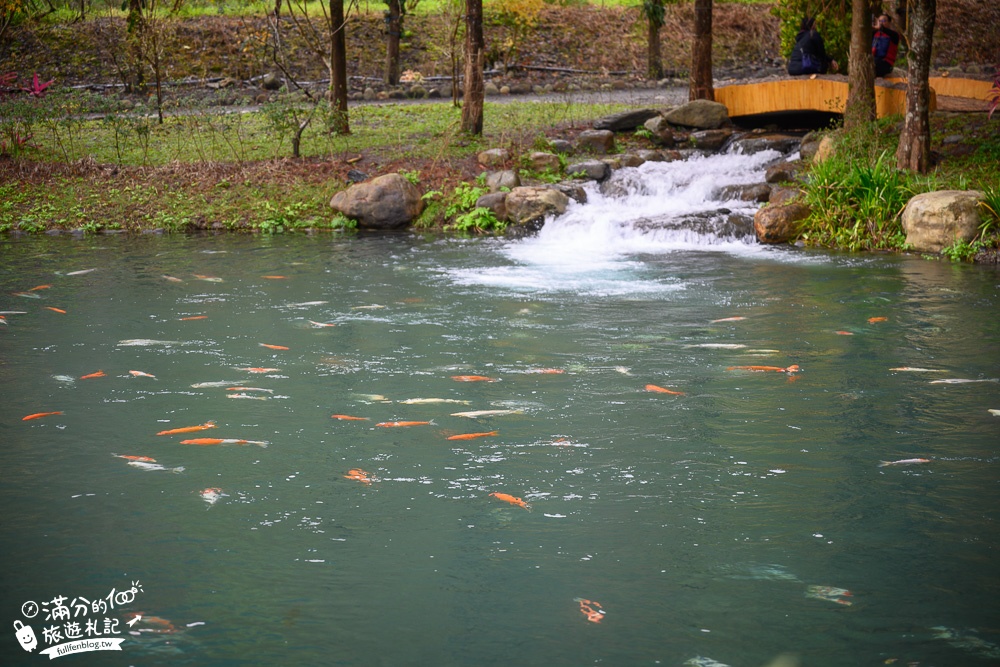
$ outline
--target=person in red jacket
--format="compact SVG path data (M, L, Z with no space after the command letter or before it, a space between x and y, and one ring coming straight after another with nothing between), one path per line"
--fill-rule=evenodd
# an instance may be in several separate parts
M881 14L873 26L875 30L872 42L872 49L875 65L875 73L877 77L885 77L892 71L898 52L900 37L899 33L891 29L891 18L886 14Z

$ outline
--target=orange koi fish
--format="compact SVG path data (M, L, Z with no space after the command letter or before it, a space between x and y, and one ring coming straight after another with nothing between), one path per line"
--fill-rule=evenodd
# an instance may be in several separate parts
M62 314L67 314L67 311L59 308L47 306L43 308Z
M191 316L179 318L179 321L190 321L206 319L209 317L206 315L199 315L197 316Z
M142 377L155 378L155 375L150 374L142 371L134 370L129 370L129 374L136 377Z
M153 458L145 456L123 455L113 453L112 456L125 459L131 461L139 461L143 462L156 463L156 460Z
M574 601L578 602L580 610L586 617L589 622L600 623L606 613L598 602L580 598L575 598Z
M744 370L754 372L782 372L791 374L800 371L800 367L797 365L791 365L785 368L770 366L748 365L750 366L736 366L728 367L727 370Z
M563 369L551 368L544 368L540 369L530 369L523 372L530 374L563 374L567 372Z
M884 322L888 321L888 317L880 316L878 317L871 317L867 320L869 324Z
M80 380L104 377L107 375L101 370L98 371L90 374L79 377Z
M184 433L196 432L213 428L217 428L215 421L207 421L206 423L195 426L184 427L166 430L157 433L158 436L179 434Z
M45 285L40 285L32 288L28 290L29 292L47 289L51 288L53 286L50 284L43 284Z
M484 432L460 434L447 437L447 440L469 440L477 438L490 436L494 436L498 435L498 431L492 431L488 432Z
M34 413L26 416L22 418L22 421L26 421L40 418L53 415L60 415L65 414L61 411L54 411L50 412L46 412Z
M718 319L710 321L710 323L720 323L741 321L747 318L743 316L733 316L735 317L730 317Z
M530 506L522 499L505 493L494 492L489 494L490 496L502 501L521 507L527 510L530 510Z
M168 620L155 616L150 616L141 611L139 612L127 612L125 615L126 621L132 628L137 622L141 626L136 632L142 633L163 634L172 634L178 631L176 627Z
M281 369L275 368L253 367L249 367L247 368L237 368L237 370L241 370L253 373L265 373L276 372Z
M265 279L276 280L281 280L288 279L288 277L287 276L279 275L265 275L261 277Z
M221 488L213 487L202 489L199 493L200 497L207 502L210 506L215 504L221 497L227 495L223 493Z
M198 438L194 439L184 440L179 444L188 445L217 445L236 444L240 445L253 444L266 448L270 444L266 441L257 441L241 439Z
M340 414L331 415L331 418L348 421L367 421L370 419L361 417Z
M211 282L216 282L220 283L224 281L222 278L211 276L199 274L192 274L195 278L201 280Z
M289 350L290 348L286 346L270 344L263 343L259 343L260 346L270 349L275 350Z
M494 382L498 380L496 379L485 376L475 375L457 375L455 376L451 376L451 379L462 382Z
M362 482L367 485L369 485L373 482L368 473L361 469L356 468L349 470L347 475L344 475L344 478Z
M375 424L378 427L405 427L421 425L429 425L433 423L430 421L390 421L388 422L383 422Z
M836 335L849 336L855 335L853 333L848 331L842 330L835 331Z
M671 395L685 395L685 393L683 392L667 389L656 385L650 384L645 385L645 390L650 392L670 394Z

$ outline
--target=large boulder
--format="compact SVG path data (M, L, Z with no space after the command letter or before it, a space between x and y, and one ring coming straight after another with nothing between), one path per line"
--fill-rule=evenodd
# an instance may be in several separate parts
M754 229L759 242L771 244L786 243L797 236L799 223L810 215L811 210L807 205L797 202L780 205L768 205L758 210L753 218Z
M728 141L732 134L732 131L728 129L717 129L715 130L704 130L691 133L689 137L689 143L695 148L703 150L716 151L720 149Z
M507 196L505 202L508 221L521 225L537 223L549 215L558 215L564 213L569 202L569 198L557 189L546 187L524 186L513 189Z
M583 178L600 182L606 180L610 175L612 171L611 167L605 162L598 160L586 160L567 165L566 170L567 174Z
M978 209L978 203L983 197L983 193L976 191L936 191L917 195L911 198L904 209L902 216L903 227L906 234L906 243L916 251L929 252L938 252L957 241L970 242L977 234L981 219Z
M520 177L516 171L510 170L503 170L501 171L490 172L486 174L485 183L488 189L491 193L498 192L505 189L509 190L521 185Z
M659 146L671 147L675 146L674 128L661 116L657 116L648 120L644 124L644 128L652 134L652 141Z
M812 153L811 162L814 164L819 164L832 157L835 153L837 137L833 134L827 134L821 138ZM802 155L804 160L806 155Z
M477 157L479 164L488 168L502 168L511 158L510 151L504 148L495 148L480 152Z
M585 130L578 135L576 142L576 147L578 151L586 153L599 154L606 154L612 152L615 147L614 133L608 130Z
M359 227L373 229L396 229L409 224L423 212L424 204L420 192L415 185L399 174L388 174L364 183L358 183L334 195L329 205L336 211L358 221Z
M780 162L768 168L765 173L765 181L771 184L775 184L787 182L795 182L798 178L803 169L803 165L800 160L790 162Z
M528 159L529 167L534 171L540 172L547 171L558 173L561 171L561 162L558 155L548 152L536 151L529 154Z
M775 133L754 133L733 141L733 146L745 154L751 154L767 150L774 150L786 154L791 152L802 143L798 136Z
M632 131L641 126L648 120L659 116L659 111L652 109L640 109L625 111L607 116L594 121L593 126L594 130L608 130L614 132Z
M494 192L482 196L477 200L475 206L478 208L485 208L490 209L499 220L503 221L507 219L506 202L507 192Z
M729 124L728 112L726 106L720 103L706 100L694 100L669 110L663 115L670 124L701 129L717 129Z

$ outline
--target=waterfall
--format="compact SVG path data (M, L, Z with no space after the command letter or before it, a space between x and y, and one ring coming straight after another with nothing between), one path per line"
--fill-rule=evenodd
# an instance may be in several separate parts
M606 182L586 184L587 203L571 202L565 214L548 220L536 235L504 243L500 249L508 265L455 271L451 277L458 282L533 291L582 291L597 294L616 294L668 290L678 287L665 280L636 279L646 270L646 257L681 251L706 251L745 255L765 254L769 249L757 244L751 223L759 204L741 200L731 187L763 183L766 168L783 156L773 149L754 153L730 152L667 162L647 162L638 167L618 169Z

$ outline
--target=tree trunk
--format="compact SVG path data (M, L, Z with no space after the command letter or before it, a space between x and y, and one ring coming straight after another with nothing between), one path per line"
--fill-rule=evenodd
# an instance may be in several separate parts
M483 130L484 84L483 68L484 62L484 45L482 0L466 0L465 78L464 101L462 110L461 127L462 131L475 135L481 135Z
M874 121L876 117L876 110L874 86L874 61L872 53L872 27L870 22L872 13L871 0L852 0L852 12L851 35L848 68L848 83L849 89L844 116L845 128L854 128Z
M399 83L400 71L400 41L402 30L402 0L387 0L388 8L385 19L387 42L385 80L387 85L394 86Z
M132 57L130 80L127 87L130 93L138 93L143 92L145 85L143 73L143 55L142 42L144 38L144 20L142 12L142 0L129 0L126 22L127 37Z
M926 174L930 165L930 127L929 122L930 92L929 79L932 41L935 22L936 0L912 0L910 19L912 35L908 57L908 66L905 119L897 153L897 168Z
M333 121L330 128L331 132L339 134L350 134L348 111L348 85L346 65L346 27L344 7L344 0L330 0L329 4L331 27L331 65L330 100L333 112Z
M701 99L714 100L714 93L712 67L712 14L713 4L712 0L695 0L695 19L689 100Z
M648 64L647 77L651 80L658 80L663 78L663 69L660 39L660 30L664 21L664 0L648 0L645 9L648 29L647 36L647 46Z

